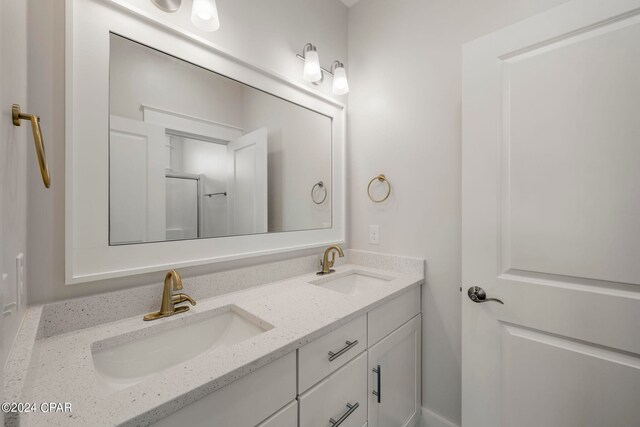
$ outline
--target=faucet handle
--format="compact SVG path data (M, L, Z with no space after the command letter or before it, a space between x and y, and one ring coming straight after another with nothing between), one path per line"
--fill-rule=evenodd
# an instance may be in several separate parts
M174 305L179 304L185 302L189 302L192 306L196 306L196 301L186 294L182 293L180 293L172 296L172 301Z
M332 268L334 266L335 262L335 253L332 253L331 259L327 259L328 268Z

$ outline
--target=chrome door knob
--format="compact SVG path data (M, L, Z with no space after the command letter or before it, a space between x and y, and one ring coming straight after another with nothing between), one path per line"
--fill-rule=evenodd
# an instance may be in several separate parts
M481 287L473 286L468 289L468 295L471 300L476 303L483 303L491 301L497 302L501 304L505 304L500 299L494 298L487 298L485 291Z

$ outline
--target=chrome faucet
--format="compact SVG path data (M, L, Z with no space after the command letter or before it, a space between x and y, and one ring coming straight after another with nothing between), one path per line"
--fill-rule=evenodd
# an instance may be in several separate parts
M332 268L335 263L335 257L336 251L340 257L344 257L344 253L341 247L337 245L330 245L324 252L322 263L322 271L318 272L317 271L317 275L322 275L329 274L335 272ZM331 260L329 260L329 256L331 253Z
M175 314L188 311L191 307L187 306L174 307L177 304L188 302L195 307L196 303L191 297L183 293L172 294L172 290L183 290L183 285L181 277L177 271L172 269L165 275L163 293L160 311L148 314L143 317L143 320L148 321L155 320L160 318L172 316Z

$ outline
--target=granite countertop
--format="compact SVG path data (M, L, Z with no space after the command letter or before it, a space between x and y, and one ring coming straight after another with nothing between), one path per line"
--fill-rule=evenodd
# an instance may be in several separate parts
M29 308L19 334L20 348L13 352L10 380L21 385L19 392L14 392L20 402L35 402L38 406L44 402L70 402L71 413L31 413L7 415L8 423L28 426L109 425L146 426L292 351L424 282L424 276L372 268L360 265L348 264L336 268L335 278L354 270L395 278L369 292L356 295L347 295L307 283L318 278L315 274L307 274L241 291L201 300L189 312L151 322L143 322L141 315L48 337L37 337L35 332L42 319L42 306ZM94 343L123 335L143 337L156 331L206 316L207 312L227 310L232 304L274 327L264 332L228 347L207 352L122 390L110 391L103 387L94 370L92 351ZM186 283L184 292L190 293Z

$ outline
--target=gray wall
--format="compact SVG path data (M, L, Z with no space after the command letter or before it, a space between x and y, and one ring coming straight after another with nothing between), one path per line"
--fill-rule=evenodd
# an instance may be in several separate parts
M23 121L21 127L14 127L10 119L12 104L19 104L23 112L32 113L28 100L26 40L27 32L27 11L24 3L3 1L0 6L0 110L2 119L0 123L0 308L3 309L6 304L16 303L12 314L0 319L2 338L0 344L0 361L3 366L21 322L26 306L25 297L20 300L17 283L18 271L15 258L22 252L27 258L27 223L26 219L27 199L27 164L32 162L37 169L33 145L30 122ZM38 185L43 188L42 181L38 175Z
M352 248L423 257L427 259L427 284L424 291L423 356L423 404L426 408L427 422L434 426L438 416L460 425L461 409L461 348L460 291L461 262L460 247L461 197L461 45L466 42L559 4L566 0L360 0L349 12L349 75L350 79L348 148L350 161L350 244ZM386 205L373 205L366 196L366 184L377 173L385 173L394 186L394 195ZM368 245L368 224L380 224L380 246Z

